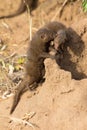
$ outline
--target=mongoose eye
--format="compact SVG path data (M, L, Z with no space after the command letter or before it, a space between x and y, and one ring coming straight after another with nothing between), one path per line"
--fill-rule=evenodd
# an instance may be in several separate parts
M47 38L46 34L41 34L41 38L42 40L46 40Z

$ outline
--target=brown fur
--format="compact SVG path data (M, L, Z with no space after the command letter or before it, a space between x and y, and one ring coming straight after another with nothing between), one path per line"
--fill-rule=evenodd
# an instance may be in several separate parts
M45 46L47 45L45 44L52 39L53 39L54 35L53 37L53 32L51 32L47 29L48 30L44 29L39 30L37 33L36 33L31 41L28 49L28 53L26 68L26 74L23 80L20 85L19 85L16 93L15 94L13 102L13 105L10 113L12 113L14 110L17 104L20 99L21 94L23 90L24 90L26 86L29 86L35 82L37 83L41 81L40 80L43 78L44 72L44 64L43 62L46 56L50 57L48 56L50 55L46 55L49 54L45 52L48 52L48 47L46 46L49 46L50 45Z
M50 49L54 51L56 55L56 56L61 53L63 53L64 48L65 44L68 40L69 35L68 30L64 25L60 23L55 21L56 22L50 22L50 24L47 24L46 27L54 31L55 32L56 32L55 38L54 39L52 43L51 45L50 43Z
M30 10L30 14L31 12L31 11L37 7L38 0L21 0L21 3L19 9L14 13L7 16L0 16L0 19L5 18L9 18L14 17L18 15L19 15L25 11L27 7L26 8L26 4L27 4ZM24 3L24 1L25 1L25 2Z
M56 37L53 42L54 48L57 50L59 50L60 45L61 46L63 50L63 45L67 40L67 35L66 30L62 29L64 30L59 30L56 35Z
M19 100L20 100L20 97L23 91L26 87L27 86L29 86L35 83L39 83L40 81L43 77L45 72L44 63L44 59L48 57L53 58L49 53L50 41L54 40L58 31L58 30L63 29L65 29L65 26L60 23L56 22L51 22L45 26L37 31L35 35L33 37L30 43L29 42L29 46L27 56L26 73L24 78L20 85L18 86L17 91L15 94L12 107L10 113L12 113L17 105Z

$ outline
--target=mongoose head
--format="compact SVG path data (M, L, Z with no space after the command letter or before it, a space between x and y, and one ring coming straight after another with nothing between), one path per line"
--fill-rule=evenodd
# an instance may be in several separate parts
M64 43L65 43L67 39L66 32L65 30L60 30L56 33L56 37L54 39L53 44L55 49L58 50L59 46Z
M44 28L42 29L41 29L36 33L38 37L39 41L42 41L40 42L44 43L48 42L54 39L55 35L56 34L52 31L48 29Z

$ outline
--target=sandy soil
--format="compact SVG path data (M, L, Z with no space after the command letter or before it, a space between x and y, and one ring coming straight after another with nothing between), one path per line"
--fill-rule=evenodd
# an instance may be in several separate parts
M87 128L87 70L87 62L86 64L87 58L87 14L83 13L81 5L81 1L78 0L74 2L69 2L65 7L62 13L62 17L56 16L56 14L63 3L63 0L62 0L57 3L56 4L56 0L44 4L44 0L40 0L38 7L32 12L32 34L36 32L41 26L48 22L52 20L59 21L63 23L68 27L69 27L70 37L69 41L66 45L65 49L63 53L63 58L57 61L49 59L45 59L45 67L46 71L45 76L45 82L41 85L38 86L37 90L33 91L28 91L24 93L16 109L12 115L8 115L12 104L12 95L10 98L2 99L2 96L5 91L9 89L13 92L17 83L15 83L8 77L9 67L8 69L8 63L12 65L14 58L10 57L7 63L7 64L3 63L3 59L8 57L15 53L17 56L26 55L26 52L29 41L30 36L29 31L30 25L30 21L28 17L27 12L25 12L20 15L13 18L7 19L1 19L0 22L0 80L0 130L33 130L31 129L40 130L86 130ZM0 12L0 16L8 15L14 12L18 8L20 4L20 0L15 0L14 2L10 0L3 0L5 1L0 0ZM26 121L31 124L25 125L19 124L19 120ZM23 75L24 69L24 64L21 66L23 67L22 72L18 71L16 75L17 77L18 73ZM11 119L14 120L15 121L11 121Z

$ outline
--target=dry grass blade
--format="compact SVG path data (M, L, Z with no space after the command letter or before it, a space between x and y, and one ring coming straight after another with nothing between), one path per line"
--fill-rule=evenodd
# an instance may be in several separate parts
M2 92L8 91L11 90L11 92L14 86L14 83L9 79L8 75L4 69L0 69L1 76L0 74L1 78L0 76L0 88Z
M26 113L22 118L22 120L26 120L24 119L28 120L32 118L36 113L34 112L29 112L31 113Z
M3 20L2 25L6 28L12 33L13 33L12 29L11 28L5 21L6 20Z
M23 119L15 118L17 117L4 116L0 116L0 118L6 118L10 119L9 124L10 122L10 129L12 125L12 129L14 125L14 127L15 127L20 124L27 125L33 128L34 130L36 126L37 128L37 125Z
M59 14L59 17L61 17L62 12L65 6L68 2L70 0L65 0L62 5L56 13L54 17L53 17L51 21L54 21Z
M29 32L30 40L32 40L32 16L31 15L29 6L25 0L24 1L24 2L27 8L28 16L29 26L30 24L29 28Z
M11 121L11 122L19 124L27 125L33 128L34 128L34 125L31 123L25 120L19 119L20 118L10 117Z
M5 91L1 97L2 99L6 99L12 96L13 96L13 92L12 94L10 90L6 90L8 91Z

